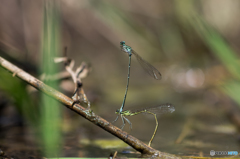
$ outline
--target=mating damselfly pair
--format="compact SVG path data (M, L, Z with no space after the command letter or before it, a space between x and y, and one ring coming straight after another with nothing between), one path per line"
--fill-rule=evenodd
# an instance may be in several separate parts
M120 109L116 110L115 114L119 114L115 120L113 121L116 122L120 114L123 124L121 127L122 130L125 125L125 120L129 123L130 127L131 128L132 128L132 124L131 123L126 117L127 116L133 116L138 114L145 113L151 114L155 117L156 125L152 138L150 140L148 145L150 146L153 139L156 133L158 127L158 123L156 115L157 114L171 113L176 110L175 109L171 104L164 104L152 107L149 107L145 108L135 111L127 110L123 111L123 107L124 108L127 95L128 88L129 84L130 74L131 60L131 56L134 55L145 71L156 80L160 80L161 78L161 74L157 69L147 62L140 57L131 47L126 45L125 42L126 41L121 41L120 44L121 50L126 53L128 53L129 57L128 73L127 84L125 93L122 105L121 105Z

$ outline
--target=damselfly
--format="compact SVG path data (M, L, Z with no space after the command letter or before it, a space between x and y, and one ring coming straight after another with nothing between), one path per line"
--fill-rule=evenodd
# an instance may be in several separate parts
M161 74L157 69L147 62L140 57L131 47L126 45L125 42L126 41L121 41L120 44L121 50L124 52L128 53L129 57L128 73L127 84L125 93L122 105L120 109L119 108L119 112L123 112L122 111L124 107L127 94L129 83L130 73L131 59L131 55L134 55L137 59L138 61L146 72L155 79L158 80L162 79L161 78Z
M120 115L123 122L123 125L121 127L122 130L125 125L125 120L129 123L131 130L132 128L132 123L129 121L130 120L125 117L127 116L133 116L138 114L145 113L151 114L155 117L156 125L154 132L151 139L150 140L148 145L150 146L153 139L155 135L158 128L158 123L156 114L160 114L171 113L175 111L174 105L173 107L171 104L163 104L161 105L157 105L159 106L145 108L134 111L129 110L121 111L118 109L115 113Z

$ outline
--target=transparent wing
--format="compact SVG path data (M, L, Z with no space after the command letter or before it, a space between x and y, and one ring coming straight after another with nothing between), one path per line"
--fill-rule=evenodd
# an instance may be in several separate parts
M171 113L175 111L175 107L173 105L169 104L162 104L164 105L160 105L158 106L145 108L145 110L146 110L153 113L158 114L160 114Z
M158 80L162 79L161 78L161 73L154 67L146 61L141 58L143 57L141 57L133 50L132 49L132 54L135 55L135 56L140 64L147 73L155 79Z
M148 113L143 111L146 111L144 110L151 112L155 114L162 114L171 113L175 111L175 107L173 105L166 103L168 104L164 104L156 106L144 108L136 110L132 110L131 112L133 113L137 112L135 113L139 112L144 113Z

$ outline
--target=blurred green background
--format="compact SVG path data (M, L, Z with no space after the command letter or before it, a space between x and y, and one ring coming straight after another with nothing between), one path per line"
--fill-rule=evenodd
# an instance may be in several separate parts
M240 149L239 139L240 121L239 115L240 95L240 63L239 58L240 22L237 17L240 13L240 1L230 0L202 0L196 1L190 0L180 1L172 0L166 1L160 0L144 1L146 0L116 1L104 0L100 1L88 0L65 0L52 2L52 8L48 6L48 1L11 0L1 0L0 13L0 55L36 77L49 71L49 67L57 66L57 70L61 71L65 70L63 64L53 64L46 67L52 57L63 55L64 47L68 48L67 56L75 61L76 68L83 62L88 62L92 70L88 76L82 80L84 90L91 104L92 111L109 121L113 121L116 117L115 110L120 108L124 96L127 79L128 55L120 51L120 41L124 41L130 46L144 59L150 63L162 73L162 81L154 80L144 71L133 55L129 89L125 109L135 109L167 103L175 105L175 113L158 116L159 128L151 147L162 151L185 156L209 156L210 150L220 151L236 151ZM42 156L93 157L108 157L112 152L117 151L119 156L138 157L136 153L120 153L124 150L135 151L122 143L123 142L74 113L60 104L56 103L54 109L50 110L49 102L44 103L44 97L40 98L40 92L32 91L25 83L0 68L0 148L9 156ZM139 115L128 118L134 126L131 132L128 125L123 129L148 144L155 127L154 117L150 115ZM40 140L48 138L42 134L49 134L43 126L44 122L56 126L57 134L56 140L52 141L55 146L52 153L47 151L49 143ZM57 82L59 90L71 97L75 87L71 80ZM119 120L115 125L121 127L121 121ZM45 120L41 120L48 116Z

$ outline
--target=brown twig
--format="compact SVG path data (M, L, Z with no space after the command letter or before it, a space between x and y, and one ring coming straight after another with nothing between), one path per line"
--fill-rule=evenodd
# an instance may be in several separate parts
M112 134L122 140L126 143L131 146L136 150L142 153L143 154L148 154L161 157L165 157L178 158L174 155L158 151L148 146L144 143L136 138L132 136L113 125L109 122L92 112L78 104L76 104L72 105L74 101L70 98L61 93L45 84L41 81L32 76L21 69L17 67L1 57L0 58L0 65L12 73L17 77L18 77L34 87L39 90L51 97L57 100L63 104L67 107L93 123L98 126Z
M81 103L81 101L82 101L88 105L88 109L90 110L90 102L87 97L82 86L82 82L81 79L86 78L88 74L90 71L90 69L85 62L81 62L83 63L74 71L73 67L74 69L75 62L74 60L67 57L67 47L65 47L64 56L62 57L58 57L54 58L55 63L63 62L65 66L66 71L69 73L75 85L75 89L72 98L74 101L73 105L76 103Z

